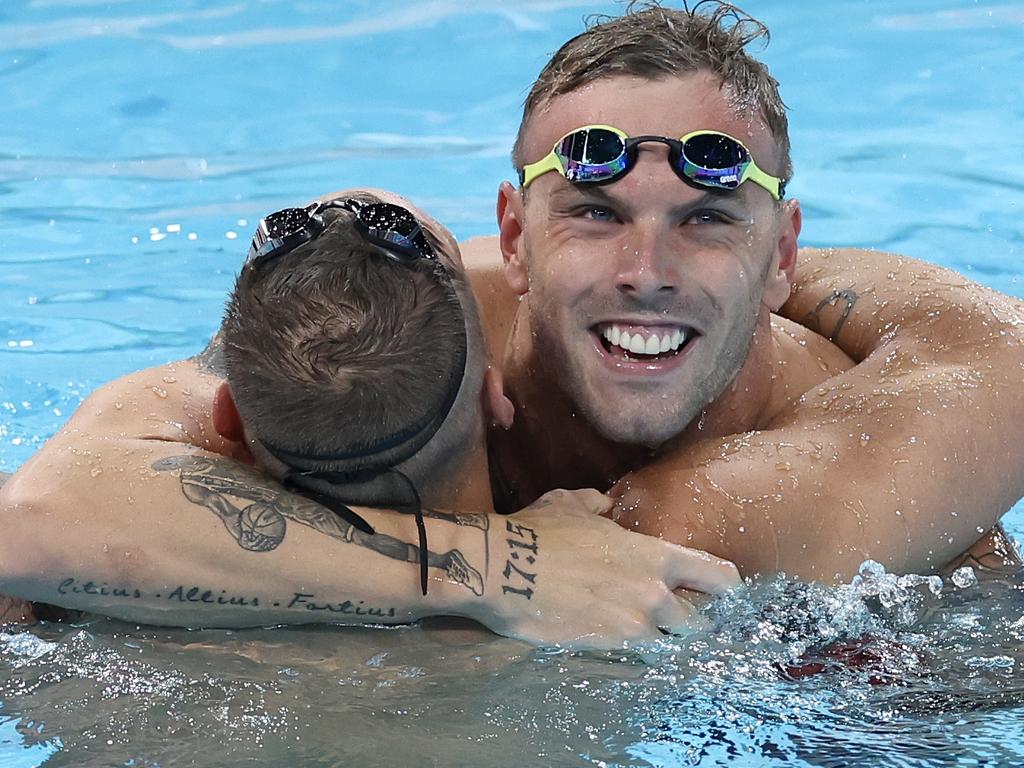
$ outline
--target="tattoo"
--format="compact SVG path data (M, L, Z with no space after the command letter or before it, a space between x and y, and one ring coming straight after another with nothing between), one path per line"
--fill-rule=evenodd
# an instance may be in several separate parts
M503 575L508 582L522 585L517 587L506 584L502 586L503 594L513 594L521 596L528 600L532 598L537 573L533 569L539 553L537 534L534 529L506 520L506 528L511 537L506 539L509 551Z
M961 567L970 566L979 577L991 577L1011 575L1019 572L1024 564L1012 541L1008 537L1001 524L997 524L967 551L943 568L943 574L949 574Z
M363 600L332 602L322 600L313 593L294 592L289 600L274 600L253 595L232 594L225 590L210 589L199 585L176 585L171 591L147 593L136 587L123 585L113 586L105 582L97 582L68 576L58 584L56 590L59 595L85 595L107 597L133 601L151 599L180 603L201 604L217 606L258 607L268 604L275 608L291 609L383 618L394 618L398 612L394 606L385 608L369 606Z
M315 601L316 595L311 593L302 593L296 592L286 607L290 608L301 607L309 611L325 611L344 614L390 618L395 616L396 610L392 607L386 609L382 608L366 606L362 600L355 603L348 600L338 603L331 603L327 602L319 603Z
M171 601L217 605L251 606L257 608L260 604L259 598L227 594L226 590L220 590L218 594L211 590L202 588L198 586L192 586L186 590L185 585L179 585L166 596L167 600ZM159 593L155 593L156 599L163 596Z
M201 371L224 378L227 376L223 350L223 331L218 330L203 351L195 355L191 359Z
M837 338L842 328L852 311L853 307L860 297L851 287L843 290L834 290L817 304L814 310L805 317L803 324L808 328L833 341ZM830 332L825 334L821 314L826 307L839 306L840 302L844 302L839 317Z
M180 455L157 460L152 466L158 472L178 472L183 494L193 503L205 507L219 517L227 530L242 548L254 552L273 551L284 541L289 520L313 529L340 541L366 548L391 559L418 564L420 560L419 547L385 534L366 534L325 507L303 497L283 490L265 475L232 459L190 455ZM427 566L444 571L448 579L467 588L480 597L484 592L484 579L480 572L469 564L461 550L453 549L443 553L427 552ZM430 511L427 516L487 530L488 521L484 515L454 514ZM228 497L250 503L239 506Z
M436 510L425 509L421 511L425 518L431 518L446 521L459 526L475 527L486 532L489 528L489 518L486 514L480 513L462 513L444 512Z
M83 594L130 599L138 599L143 596L139 589L119 586L115 587L111 586L104 582L97 584L91 580L82 582L71 576L61 581L57 588L57 592L61 595L76 594Z

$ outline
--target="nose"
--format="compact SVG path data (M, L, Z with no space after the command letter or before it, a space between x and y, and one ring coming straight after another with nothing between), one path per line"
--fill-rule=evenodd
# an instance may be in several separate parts
M681 259L680 254L674 252L667 236L659 222L653 219L635 223L634 237L623 243L615 276L615 286L619 292L639 301L649 301L671 297L679 291L681 278L679 267Z

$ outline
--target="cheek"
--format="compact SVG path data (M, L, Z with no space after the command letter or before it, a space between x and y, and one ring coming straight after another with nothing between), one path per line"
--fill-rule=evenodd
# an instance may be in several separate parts
M549 247L533 252L537 255L527 261L527 268L530 291L546 302L564 306L572 304L577 297L590 291L594 277L593 265L589 263L587 249L576 243L559 248L556 244L549 244Z

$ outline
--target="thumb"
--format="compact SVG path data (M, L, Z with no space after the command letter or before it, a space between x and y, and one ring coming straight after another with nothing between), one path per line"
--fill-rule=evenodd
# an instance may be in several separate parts
M605 494L593 489L587 489L576 492L585 510L591 514L600 515L604 515L608 513L615 503L613 499Z

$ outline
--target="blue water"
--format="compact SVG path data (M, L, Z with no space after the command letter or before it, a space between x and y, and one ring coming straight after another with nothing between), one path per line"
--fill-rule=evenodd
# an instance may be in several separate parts
M343 0L4 0L0 18L0 468L11 472L54 432L89 391L116 375L197 352L217 326L224 298L259 216L348 185L394 188L432 212L462 237L492 233L495 187L512 174L508 156L526 89L548 56L590 13L617 12L619 4L568 0ZM886 630L961 671L957 678L932 674L899 690L878 690L855 675L795 686L772 677L773 665L794 647L758 641L746 659L728 630L707 639L704 651L676 650L651 666L471 647L455 651L457 675L403 634L346 634L351 665L325 670L310 659L282 660L269 651L300 637L302 647L330 647L334 633L273 633L230 640L214 633L131 633L104 621L74 632L23 633L0 644L0 765L234 765L260 756L298 765L385 764L406 746L410 764L476 764L717 765L736 757L763 765L918 765L945 753L949 764L1022 764L1024 737L1014 675L1019 613L968 604L933 626L923 614L885 624ZM764 54L790 107L796 174L790 190L804 202L806 245L855 245L890 250L940 263L1004 292L1024 297L1021 251L1024 238L1024 5L976 0L749 0L748 9L769 23L775 36ZM902 693L953 701L945 715L891 704ZM1013 533L1024 532L1024 512L1019 506L1006 518ZM366 733L359 746L340 742L332 714L344 733ZM45 664L14 650L36 639ZM982 711L963 704L967 688L988 703ZM258 664L245 655L250 644L275 660ZM171 735L184 745L176 754L161 752ZM737 613L756 625L757 606ZM373 666L380 645L392 655ZM492 665L494 653L515 661Z

